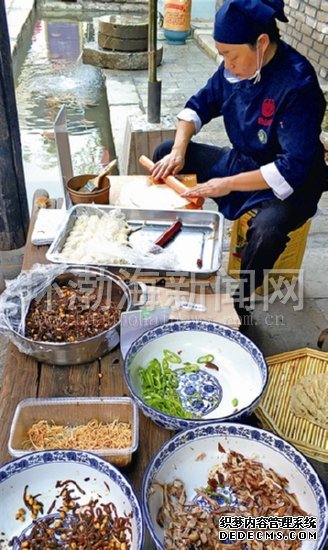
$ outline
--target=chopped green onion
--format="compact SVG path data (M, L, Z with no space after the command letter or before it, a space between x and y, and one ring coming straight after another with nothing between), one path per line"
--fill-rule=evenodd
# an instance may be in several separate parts
M167 349L164 349L163 351L165 359L171 363L180 364L182 361L180 357L175 353Z
M214 355L212 354L208 354L203 356L202 356L197 359L197 363L201 363L200 364L208 362L213 362L214 360Z
M179 384L178 377L175 371L169 367L169 361L178 357L180 363L181 359L175 354L169 355L173 352L168 352L164 357L161 364L157 359L150 360L145 368L140 367L136 370L139 377L142 391L142 397L147 404L165 413L182 418L193 418L192 414L184 409L179 395L176 390ZM164 350L167 352L170 350Z
M188 363L184 363L184 366L182 370L183 372L188 373L199 372L200 368L199 365Z
M235 399L232 399L232 405L235 407L237 407L239 403L238 399L237 398L233 398Z

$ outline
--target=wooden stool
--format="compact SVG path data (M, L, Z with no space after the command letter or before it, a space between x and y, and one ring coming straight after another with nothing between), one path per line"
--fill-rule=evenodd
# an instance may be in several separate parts
M289 233L289 241L285 249L273 266L273 270L279 270L279 273L269 272L268 278L277 281L282 274L286 280L291 281L296 275L295 271L300 269L306 245L308 233L312 222L309 219L305 224L298 229ZM246 213L238 219L233 222L229 253L228 274L234 278L239 279L242 252L246 244L246 235L248 228L248 222L256 213L254 210ZM273 292L274 288L269 280L269 285L262 285L256 289L256 294L264 295L266 290Z

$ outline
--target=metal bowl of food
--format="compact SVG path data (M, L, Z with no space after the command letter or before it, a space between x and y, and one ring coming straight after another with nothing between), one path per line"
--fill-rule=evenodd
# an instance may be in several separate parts
M118 277L104 269L96 267L37 265L29 272L23 272L16 280L11 282L1 298L1 325L6 328L13 343L23 352L42 362L58 365L79 364L90 362L106 354L120 342L120 321L121 313L130 310L133 305L133 297L129 286Z
M132 486L116 467L94 454L82 451L55 450L32 453L8 463L0 467L0 494L2 510L0 519L1 547L16 550L24 548L123 548L134 550L142 548L144 531L140 504Z

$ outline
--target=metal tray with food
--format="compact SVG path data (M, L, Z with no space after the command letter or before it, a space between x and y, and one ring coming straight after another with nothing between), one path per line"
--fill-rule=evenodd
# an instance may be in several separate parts
M50 262L80 265L95 265L152 271L173 273L190 272L200 276L207 276L216 273L221 266L223 234L223 215L216 211L202 210L157 210L130 208L119 208L111 206L77 205L68 211L67 216L48 251L46 257Z
M46 451L58 448L79 450L92 452L99 455L120 467L128 465L132 459L132 453L138 448L139 434L139 423L137 406L130 397L104 397L44 398L28 398L18 403L11 426L8 448L10 454L16 458L22 457L33 451Z

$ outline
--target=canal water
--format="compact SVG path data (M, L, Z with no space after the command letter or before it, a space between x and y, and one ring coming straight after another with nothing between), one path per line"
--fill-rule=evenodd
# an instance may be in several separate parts
M30 207L34 191L39 188L46 189L51 197L64 197L53 128L55 119L62 105L66 105L67 121L74 176L85 173L97 173L115 154L111 132L105 85L101 70L96 67L82 64L81 54L84 41L93 38L93 16L88 12L88 20L77 21L72 17L59 18L51 17L37 17L32 34L23 46L26 52L24 61L17 64L15 78L17 108L21 135L23 161L27 192Z

